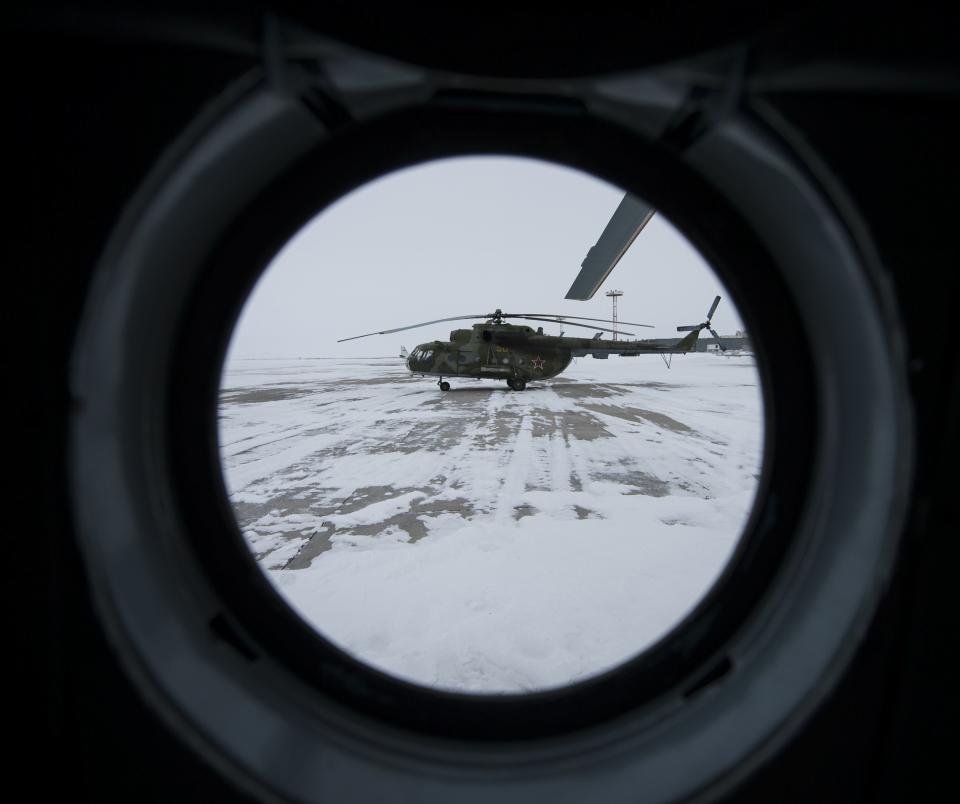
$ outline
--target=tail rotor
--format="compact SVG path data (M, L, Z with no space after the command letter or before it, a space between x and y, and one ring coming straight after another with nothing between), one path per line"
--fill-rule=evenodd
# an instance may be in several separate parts
M681 326L677 327L677 331L682 332L696 331L698 332L706 328L715 339L722 352L726 350L719 336L711 326L711 320L721 299L718 294L710 307L705 321L697 325Z

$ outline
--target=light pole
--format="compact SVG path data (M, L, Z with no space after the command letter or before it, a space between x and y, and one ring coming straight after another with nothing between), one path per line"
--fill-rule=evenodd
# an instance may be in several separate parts
M621 290L610 290L605 295L612 298L612 310L613 332L613 340L617 341L617 299L624 294Z

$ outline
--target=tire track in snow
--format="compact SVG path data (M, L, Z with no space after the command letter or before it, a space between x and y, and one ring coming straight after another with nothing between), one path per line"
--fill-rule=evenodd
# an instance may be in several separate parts
M571 463L568 448L568 438L558 427L546 440L546 448L549 464L549 478L548 489L566 493L572 489L571 476ZM562 413L564 409L560 397L552 388L547 387L548 395L547 400L550 410Z
M292 468L344 444L355 443L368 425L362 420L340 425L331 433L326 411L320 415L323 421L317 421L318 412L310 407L304 410L288 411L286 415L295 414L310 418L305 424L260 434L261 443L223 457L222 463L228 487L232 494L256 485L269 484L273 480L282 480ZM262 448L292 440L291 446L267 451ZM376 395L369 395L364 401L377 401ZM239 459L247 455L247 460Z
M322 428L316 428L310 425L306 425L259 436L252 436L226 444L221 445L221 451L224 456L230 459L234 459L271 445L291 439L311 435L317 432ZM229 451L229 447L240 446L244 448Z
M498 430L505 425L499 414L506 404L505 394L493 391L485 399L484 403L475 407L475 423L463 440L463 450L461 462L452 470L460 487L469 490L469 501L477 513L491 513L495 508L500 488L500 479L503 469L503 453L506 440Z
M485 400L482 410L478 401L467 408L466 414L470 417L454 446L445 450L438 465L436 475L443 478L437 492L428 496L427 501L447 495L452 489L469 488L474 484L476 478L484 473L479 471L474 458L477 449L476 445L485 430L490 417L490 409L494 405L493 394ZM481 501L470 499L471 504L478 506Z
M520 426L507 454L508 465L502 481L493 514L494 521L500 523L512 520L515 508L521 503L526 489L526 482L531 466L533 437L529 413L521 414Z
M532 467L534 449L532 429L531 404L529 397L520 398L519 394L515 399L516 404L511 406L518 408L519 425L513 439L505 445L503 455L504 473L496 499L493 515L494 521L498 523L512 521L515 509L520 505L527 486L527 480Z

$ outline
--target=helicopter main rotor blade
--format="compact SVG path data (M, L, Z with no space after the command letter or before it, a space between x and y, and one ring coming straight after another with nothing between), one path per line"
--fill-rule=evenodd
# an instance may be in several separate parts
M529 316L510 316L514 318L521 318L527 320L539 321L586 328L595 331L599 330L601 331L612 332L624 335L633 335L634 333L611 329L592 325L580 324L569 321Z
M586 300L591 299L629 247L652 217L656 209L627 192L614 212L595 245L590 248L587 255L581 264L581 269L567 293L565 299Z
M706 321L710 321L721 299L721 298L718 294L713 302L706 317Z
M655 328L654 325L650 325L617 320L616 322L611 319L603 319L578 316L569 316L561 314L549 314L533 313L531 314L503 314L503 318L523 318L532 316L535 317L548 317L563 320L573 319L578 320L623 324L629 326Z
M439 319L407 326L384 330L337 340L338 343L361 338L377 335L387 334L444 322L448 321L463 320L474 320L491 318L494 314L487 314L483 315L475 315L459 316Z

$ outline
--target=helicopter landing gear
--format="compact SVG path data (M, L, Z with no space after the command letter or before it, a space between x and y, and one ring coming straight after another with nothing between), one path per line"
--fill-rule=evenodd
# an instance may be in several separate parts
M441 391L450 391L450 384L441 378L438 382L438 385Z
M521 391L525 389L526 385L526 381L522 379L518 378L507 378L507 384L510 389L517 391Z

